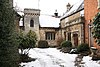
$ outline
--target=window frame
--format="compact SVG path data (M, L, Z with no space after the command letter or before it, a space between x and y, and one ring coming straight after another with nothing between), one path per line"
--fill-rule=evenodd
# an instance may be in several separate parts
M68 36L68 40L71 41L71 32L69 32L67 34Z
M34 27L34 20L32 18L30 21L30 27Z
M45 40L55 40L55 32L45 32Z

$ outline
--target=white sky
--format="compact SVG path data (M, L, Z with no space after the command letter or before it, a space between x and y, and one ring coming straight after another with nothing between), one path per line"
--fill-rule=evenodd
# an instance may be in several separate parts
M78 2L79 1L81 0L78 0L14 0L14 6L16 6L16 3L18 7L22 10L25 8L29 8L38 9L39 8L41 10L41 14L47 14L51 15L54 14L55 10L57 9L57 10L60 16L61 15L66 11L66 5L68 2L72 5ZM38 5L38 1L39 1L39 7Z

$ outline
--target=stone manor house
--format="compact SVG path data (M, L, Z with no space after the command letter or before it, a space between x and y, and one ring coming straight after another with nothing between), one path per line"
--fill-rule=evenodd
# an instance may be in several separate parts
M44 40L48 41L49 45L52 46L58 46L57 42L58 40L58 39L62 38L66 40L70 40L72 42L73 46L78 46L79 44L84 42L84 4L83 0L82 0L78 3L73 5L70 5L69 3L66 5L67 9L64 15L59 18L57 11L53 14L56 16L44 16L40 14L40 10L38 9L30 9L28 8L24 9L23 23L20 23L20 29L21 29L26 33L30 30L34 31L35 32L36 32L38 38L38 42L40 40Z

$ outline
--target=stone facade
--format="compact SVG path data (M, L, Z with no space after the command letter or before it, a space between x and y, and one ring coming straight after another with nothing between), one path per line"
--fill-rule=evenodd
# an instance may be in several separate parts
M77 4L73 6L70 10L65 13L65 14L61 19L61 24L60 22L62 31L62 36L67 40L71 41L73 46L75 47L82 43L84 43L84 10L83 3L84 5L83 1L81 2L79 2L81 3L77 6ZM79 8L76 7L78 7L79 5ZM74 9L75 8L77 9Z
M53 28L53 27L40 27L40 40L45 40L48 41L49 46L59 46L57 45L57 39L58 39L58 37L61 35L59 33L60 33L59 28ZM46 36L46 33L48 33L48 34L54 34L52 35L52 38L46 38L49 37L49 35ZM51 36L51 35L50 36Z
M38 39L39 40L40 40L39 29L39 22L40 10L38 9L24 9L24 25L25 33L29 32L29 30L31 30L35 32L36 32ZM31 27L31 23L32 21L32 25Z
M60 26L58 27L41 27L40 24L39 18L40 14L40 10L38 9L24 9L24 30L26 34L29 30L35 31L38 37L38 41L40 40L44 40L48 41L50 47L51 46L58 46L58 42L60 39L73 41L72 42L73 46L77 46L79 44L84 42L84 32L83 34L84 30L83 31L84 27L84 19L82 15L81 16L81 11L84 10L80 8L81 3L79 6L79 9L75 10L77 11L75 12L74 13L69 15L70 16L66 16L63 18L61 18L60 22ZM56 22L55 20L54 24ZM46 23L48 23L47 21ZM57 20L57 17L56 18Z
M55 28L56 27L41 27L40 24L39 18L40 14L40 10L38 9L24 9L24 32L27 33L28 33L29 30L31 30L35 32L36 32L36 34L38 38L37 40L39 41L40 40L44 40L48 41L49 46L57 46L57 39L59 35L60 31L59 33L59 27ZM33 24L31 27L31 22L33 22Z
M60 21L60 26L61 28L65 28L66 26L65 20L66 21L69 19L64 19Z
M61 31L60 29L61 33L61 37L66 40L66 31L65 26L66 28L66 21L69 19L64 19L60 21L60 25Z
M70 40L72 42L73 46L77 46L82 43L84 42L84 17L80 16L80 12L77 12L77 13L70 16L64 19L65 20L66 19L68 20L64 22L66 23L65 26L66 24L65 30L66 28L66 40ZM62 21L63 21L63 20L62 19Z

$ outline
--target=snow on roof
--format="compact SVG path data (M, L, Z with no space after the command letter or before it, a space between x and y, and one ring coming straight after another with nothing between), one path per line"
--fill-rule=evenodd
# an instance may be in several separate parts
M80 9L85 8L83 7L84 5L83 6L84 2L83 4L84 0L80 0L80 1L73 5L73 7L69 10L71 11L66 12L61 18L61 19L65 17L74 13Z
M25 14L22 12L16 12L21 16Z
M59 27L60 19L61 18L57 18L47 15L49 16L45 15L40 15L39 20L41 28L42 27Z

